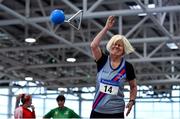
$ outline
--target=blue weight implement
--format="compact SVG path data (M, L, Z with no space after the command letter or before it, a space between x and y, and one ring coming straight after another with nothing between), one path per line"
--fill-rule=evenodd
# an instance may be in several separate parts
M58 9L56 9L52 11L50 15L50 19L52 23L56 25L59 24L63 23L65 19L65 16L63 11Z

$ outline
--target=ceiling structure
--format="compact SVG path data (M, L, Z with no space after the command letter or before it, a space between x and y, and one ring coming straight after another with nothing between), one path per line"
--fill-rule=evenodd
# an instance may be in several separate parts
M136 52L125 57L134 65L137 78L138 85L153 85L155 89L159 87L170 88L172 84L178 84L180 81L180 54L179 50L180 44L180 0L12 0L1 0L0 9L0 85L17 81L23 81L26 76L33 77L33 81L39 86L42 86L50 88L67 87L86 87L95 86L96 70L96 66L92 58L89 45L95 36L104 26L108 16L112 15L116 16L116 22L114 27L108 32L106 37L102 40L102 48L104 49L105 45L110 37L115 34L121 34L125 35L134 47ZM61 9L64 11L66 19L70 18L73 15L80 10L83 10L83 17L80 30L75 29L66 23L57 26L53 26L49 19L49 14L55 9ZM25 42L25 38L30 37L36 38L37 42L33 43L29 43ZM173 43L179 48L175 49L170 49L167 45L167 43ZM69 57L73 57L76 58L76 62L70 63L65 60Z

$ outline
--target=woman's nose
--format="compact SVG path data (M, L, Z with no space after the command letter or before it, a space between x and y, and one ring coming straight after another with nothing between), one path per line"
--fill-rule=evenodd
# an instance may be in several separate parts
M115 44L115 47L119 47L121 45Z

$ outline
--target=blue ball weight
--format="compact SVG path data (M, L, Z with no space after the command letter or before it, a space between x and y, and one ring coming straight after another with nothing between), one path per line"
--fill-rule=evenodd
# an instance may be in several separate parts
M65 18L64 12L62 10L56 9L52 11L50 15L50 19L52 23L56 25L56 24L60 24L64 22Z

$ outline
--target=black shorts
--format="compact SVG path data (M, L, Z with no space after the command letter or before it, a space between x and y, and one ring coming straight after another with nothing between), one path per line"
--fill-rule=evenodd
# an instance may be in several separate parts
M124 112L120 113L108 114L96 112L93 110L92 109L90 117L91 119L94 118L112 118L110 119L115 118L124 119Z

